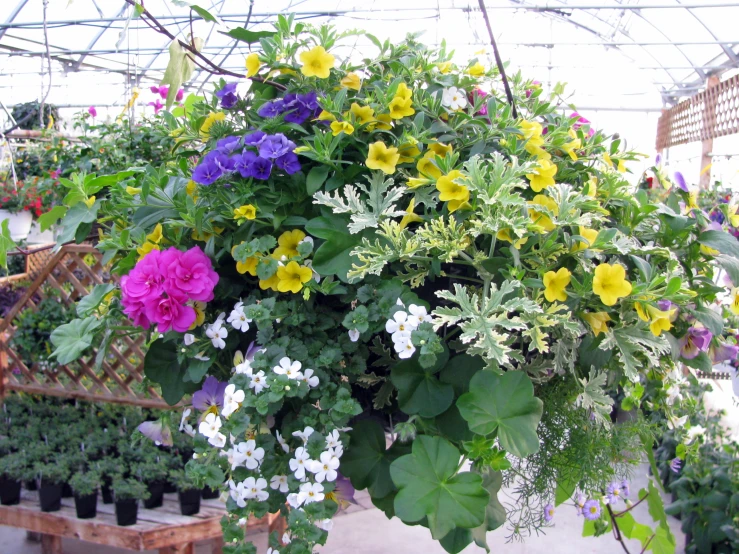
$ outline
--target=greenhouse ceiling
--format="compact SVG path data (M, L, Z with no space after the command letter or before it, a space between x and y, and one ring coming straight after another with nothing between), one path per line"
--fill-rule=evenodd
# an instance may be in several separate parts
M692 0L618 0L564 1L489 0L485 3L502 57L510 62L510 69L548 84L567 82L568 99L591 109L657 111L705 88L708 77L733 75L739 66L739 2L719 2ZM132 5L124 0L5 0L0 3L0 98L7 105L40 98L48 92L48 101L60 106L123 105L135 86L145 88L158 83L167 64L169 40L135 17ZM361 29L382 39L399 40L409 32L422 32L421 41L434 45L445 41L459 59L481 56L493 60L478 0L412 0L401 3L393 0L241 0L145 0L144 5L172 34L185 39L191 32L207 41L203 52L222 67L241 72L250 47L222 33L229 28L243 26L251 30L267 30L279 13L296 13L296 19L315 24L332 23L342 30ZM341 55L358 57L374 47L368 37L358 34L347 38ZM218 78L198 69L186 88L195 91L211 88ZM195 3L221 18L218 25L192 16L188 4Z

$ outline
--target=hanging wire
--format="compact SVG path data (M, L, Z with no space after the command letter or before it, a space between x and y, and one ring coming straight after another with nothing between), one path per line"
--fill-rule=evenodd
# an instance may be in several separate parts
M484 0L479 0L479 5L486 25L493 50L497 66L501 76L508 101L509 105L511 106L514 119L518 117L517 111L509 83L505 73L505 69L498 49L496 43L488 15L485 5Z
M52 69L47 22L47 16L48 0L43 0L43 27L44 43L48 68L48 84L47 89L41 100L39 108L39 124L41 128L44 128L44 120L43 122L46 101L50 93L52 85ZM43 62L42 60L42 84L44 75Z

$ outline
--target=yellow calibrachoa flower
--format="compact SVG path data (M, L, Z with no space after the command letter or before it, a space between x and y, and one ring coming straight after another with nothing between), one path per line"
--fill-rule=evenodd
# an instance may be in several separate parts
M264 280L259 280L258 284L261 290L267 290L269 289L278 292L278 285L280 281L276 273L268 279Z
M135 188L130 186L126 186L125 190L128 195L134 196L140 193L142 189L140 188Z
M514 241L511 233L511 229L506 228L499 230L496 234L496 239L511 243L516 249L520 249L522 245L526 243L528 239L528 237L519 238Z
M703 254L711 256L716 256L720 255L720 251L710 247L703 244L700 245L700 250Z
M150 234L146 236L145 243L140 247L136 249L140 260L147 254L153 250L160 250L159 244L163 237L163 229L162 225L158 223Z
M203 123L200 128L200 132L201 136L205 137L209 136L210 129L215 122L225 120L225 112L210 112Z
M331 68L333 67L335 59L333 55L329 54L322 46L317 46L309 51L300 54L300 59L302 63L301 71L304 76L309 77L315 76L320 79L324 79L329 77Z
M628 296L632 290L632 286L629 281L625 278L626 273L624 267L619 264L612 264L602 263L595 268L593 283L593 292L599 296L603 304L607 306L613 306L617 302L619 298Z
M449 73L452 68L452 63L451 61L448 61L444 62L440 62L436 64L437 67L440 73L445 74Z
M526 140L526 144L524 145L524 149L531 154L536 156L540 160L546 159L547 160L551 159L551 155L541 147L546 143L542 137L543 129L540 123L534 121L522 120L519 126Z
M144 258L147 254L153 250L161 250L158 244L146 241L141 247L137 248L137 252L139 255L138 261Z
M544 189L555 184L554 176L557 171L557 166L546 159L541 159L538 163L538 167L534 168L534 173L526 174L526 176L530 181L531 189L535 192L539 192Z
M261 66L258 55L255 53L251 53L246 57L245 64L247 71L246 77L249 78L257 74Z
M160 243L163 237L163 228L161 224L157 223L154 229L150 234L146 236L146 240L156 244Z
M366 161L366 166L371 169L380 170L386 174L393 174L396 169L396 164L398 163L400 156L397 148L393 147L388 148L381 140L369 145L369 150L368 157Z
M733 227L739 227L739 215L737 213L739 206L733 202L729 204L727 212L729 221Z
M310 267L304 266L300 266L296 261L291 261L285 266L278 267L276 275L279 281L277 285L278 292L289 292L298 293L303 288L303 284L306 283L312 279L312 271Z
M88 208L92 208L96 200L96 196L94 195L92 196L90 196L87 200L83 201L88 207Z
M406 210L406 215L404 215L400 223L400 229L404 229L407 225L413 222L419 222L423 219L418 215L414 213L415 205L415 199L411 199L408 206Z
M408 179L407 184L408 188L415 188L426 185L431 183L431 180L429 179L418 177L412 177Z
M485 67L479 62L475 63L475 64L468 68L466 72L470 75L474 77L479 77L484 75L486 71Z
M447 153L453 153L453 149L452 145L444 144L440 142L433 142L427 145L428 150L425 154L426 157L433 157L438 156L444 158Z
M545 286L544 294L547 301L552 302L556 300L563 301L567 301L567 295L564 289L570 284L571 278L571 272L565 268L560 268L557 272L549 271L544 275L543 280L544 288Z
M593 198L597 197L597 190L598 178L595 176L591 176L589 180L586 183L583 190L584 194Z
M583 319L589 324L596 338L599 334L607 332L608 329L607 322L612 320L606 312L595 312L593 313L586 313L582 315Z
M552 231L556 227L549 216L547 214L537 210L533 207L529 207L528 211L534 225L540 228L539 233ZM557 203L551 198L542 194L537 194L529 204L529 206L541 206L550 210L555 216L559 216Z
M407 100L397 95L389 104L388 107L390 112L389 116L393 119L400 119L415 114L415 111L412 107L412 101L409 97Z
M236 268L239 274L243 274L248 273L253 276L257 276L256 269L259 262L259 258L255 256L247 258L246 262L236 262Z
M205 318L205 309L207 305L205 302L195 301L192 304L193 309L195 310L196 316L195 320L188 330L192 330L204 324Z
M402 144L398 147L398 151L400 155L399 163L411 163L420 155L420 151L418 147L413 143L408 142Z
M333 121L330 125L332 132L333 136L336 136L343 132L347 135L351 135L354 131L354 127L350 123L346 121Z
M667 311L660 310L654 306L649 304L643 305L639 301L634 305L639 318L646 322L650 322L650 330L654 336L659 337L663 331L668 331L672 328L671 319L676 310L674 309Z
M370 131L376 129L385 130L391 130L393 126L391 114L378 114L376 120L376 121L367 126Z
M254 220L256 217L256 207L251 204L246 204L248 205L243 205L238 208L234 210L234 218L238 223L242 223L248 220Z
M627 170L625 166L624 160L620 160L618 161L617 170L618 172L625 173Z
M439 177L436 183L436 189L441 193L439 197L440 200L448 203L449 212L452 213L469 202L470 195L469 190L466 186L458 184L454 181L465 177L459 170L453 170L446 175Z
M731 292L731 296L732 300L729 306L730 311L736 315L739 315L739 288L733 288Z
M407 101L412 99L412 90L408 88L405 82L401 82L398 86L395 94L395 98L400 98Z
M575 252L583 250L590 248L597 238L599 233L597 230L584 227L580 225L578 232L579 235L585 237L589 244L579 241L572 247L571 251Z
M306 236L304 232L298 229L293 229L295 230L283 232L278 239L278 246L274 251L272 256L277 259L281 259L283 255L289 258L299 255L297 248L299 244Z
M358 91L361 89L361 81L360 76L353 72L349 72L341 79L340 83L343 87Z
M570 157L573 161L577 161L578 157L574 150L582 148L582 143L581 139L577 137L576 133L570 128L569 135L573 140L563 145L563 149Z
M376 121L374 115L374 110L369 106L361 106L356 102L351 104L350 111L356 118L360 124L364 124L369 123Z
M609 169L613 169L614 164L610 156L607 152L603 152L603 159L604 163L608 166Z
M322 110L318 116L315 120L318 121L332 121L332 122L337 120L336 116L325 110Z

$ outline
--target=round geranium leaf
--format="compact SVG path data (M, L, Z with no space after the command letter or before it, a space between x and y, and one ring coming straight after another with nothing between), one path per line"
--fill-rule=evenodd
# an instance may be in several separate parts
M539 450L539 442L536 430L542 414L543 402L534 396L533 384L527 375L518 371L511 371L500 375L491 371L481 371L474 375L470 383L469 392L462 395L456 403L462 416L469 424L471 431L481 435L487 435L497 432L502 448L519 457L525 457Z
M470 529L482 525L485 519L485 512L489 499L489 494L482 485L482 478L477 474L469 472L457 473L460 456L459 451L449 442L441 438L421 435L413 442L412 453L399 458L390 465L390 474L399 491L395 498L394 507L396 515L405 523L415 523L426 517L433 537L438 540L442 539L456 527Z
M417 414L425 418L435 417L447 410L454 400L454 390L452 385L441 382L434 374L434 368L422 368L416 360L408 360L395 365L391 372L391 381L398 390L398 403L401 410L410 415Z

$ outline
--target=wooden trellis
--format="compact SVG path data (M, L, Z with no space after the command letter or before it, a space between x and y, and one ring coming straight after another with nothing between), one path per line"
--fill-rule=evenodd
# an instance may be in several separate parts
M109 347L100 367L96 368L95 359L99 350L93 344L82 359L67 365L58 365L51 368L41 368L38 363L29 364L14 351L12 341L15 330L14 322L21 312L28 309L36 310L39 299L45 298L49 289L57 291L60 299L66 306L72 306L80 298L88 294L94 286L114 280L101 264L102 255L93 246L68 244L55 253L48 251L51 255L45 260L39 257L28 260L27 269L28 276L35 279L20 300L0 323L0 398L5 390L11 390L96 401L114 402L153 408L166 408L167 404L154 388L142 386L144 354L141 349L143 337L118 337Z

